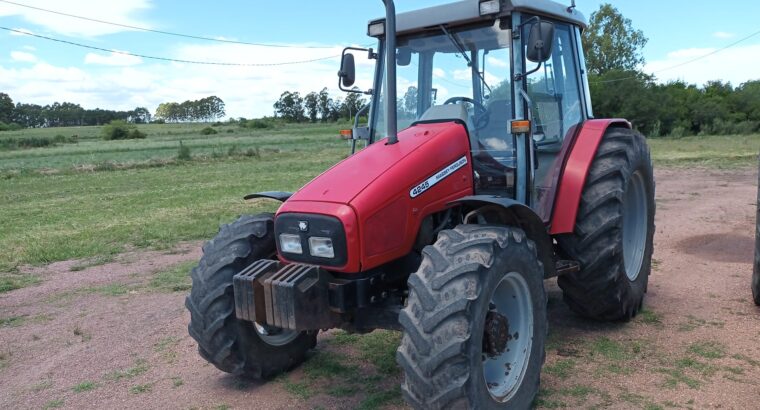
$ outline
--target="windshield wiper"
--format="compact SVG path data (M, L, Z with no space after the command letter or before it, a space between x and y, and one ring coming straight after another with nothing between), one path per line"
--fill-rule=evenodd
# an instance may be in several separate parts
M466 60L468 67L473 68L473 63L469 56L467 55L466 50L456 34L453 34L448 31L444 25L440 25L441 30L444 32L452 43L457 49L460 55ZM483 85L488 89L489 93L494 93L485 80L482 72L476 70L476 73L480 79Z

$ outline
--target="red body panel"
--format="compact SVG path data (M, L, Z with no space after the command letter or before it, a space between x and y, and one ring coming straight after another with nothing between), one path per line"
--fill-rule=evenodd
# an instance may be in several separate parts
M347 238L348 256L346 265L331 270L343 272L356 272L370 269L405 255L411 250L423 218L446 208L446 204L455 199L473 194L472 168L468 137L464 126L455 122L419 124L399 132L399 143L388 146L381 140L339 163L317 177L297 192L280 207L278 214L289 212L312 213L336 216L344 222ZM414 187L458 160L466 156L467 163L413 199L409 193Z
M573 232L581 196L588 173L599 145L608 127L613 124L621 125L631 128L630 122L623 119L596 119L586 121L578 133L566 162L559 180L559 184L552 216L550 234L554 235Z

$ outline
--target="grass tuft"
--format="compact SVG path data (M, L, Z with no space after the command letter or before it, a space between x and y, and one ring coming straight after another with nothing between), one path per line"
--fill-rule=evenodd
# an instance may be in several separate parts
M93 390L97 387L98 387L97 383L90 381L84 381L72 387L72 389L75 393L79 393Z
M155 273L148 284L149 288L156 291L165 293L180 292L185 292L190 290L191 286L191 282L189 274L192 267L198 264L194 261L189 261L174 266L166 270Z
M726 356L726 350L725 346L721 343L716 341L698 341L691 344L688 349L688 352L692 353L704 358L711 359L717 359L722 358Z

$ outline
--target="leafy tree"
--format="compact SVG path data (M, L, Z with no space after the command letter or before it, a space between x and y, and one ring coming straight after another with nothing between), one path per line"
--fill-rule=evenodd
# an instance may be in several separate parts
M0 122L8 123L12 121L13 117L14 105L12 100L9 95L4 93L0 93Z
M412 116L416 113L417 109L418 91L417 87L413 86L409 86L403 98L403 104L400 104L400 106L407 115Z
M334 105L333 101L330 97L327 88L323 88L319 93L318 97L318 103L320 115L323 121L331 118L332 114L332 109Z
M587 69L592 73L601 75L613 69L624 70L634 70L645 62L641 51L648 41L641 30L635 30L630 19L625 18L612 4L604 3L598 10L591 14L588 27L583 34L582 41L586 56Z
M304 99L304 104L308 117L311 122L316 122L319 112L319 95L314 92L310 92Z
M360 93L348 93L345 99L342 104L342 116L350 120L351 120L353 116L357 114L358 111L366 105L366 101ZM354 87L353 90L358 90L358 87Z
M300 122L305 119L304 110L304 102L299 92L284 91L281 95L279 100L274 105L275 113L287 121L294 122Z

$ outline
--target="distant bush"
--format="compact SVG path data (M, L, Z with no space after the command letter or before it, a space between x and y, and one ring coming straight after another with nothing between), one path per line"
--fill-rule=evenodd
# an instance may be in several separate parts
M0 122L0 131L14 131L22 129L24 127L16 123L13 123L7 124L1 121Z
M201 130L201 135L210 135L217 134L217 131L214 129L210 127L206 127Z
M101 134L104 140L142 139L146 138L146 134L138 130L135 125L126 123L125 121L119 120L113 120L102 128Z
M177 155L177 159L181 161L188 161L192 159L191 152L190 148L182 143L182 141L180 141L180 143Z
M226 132L229 133L233 133L235 132L234 129L227 129Z
M59 134L54 137L32 137L4 138L0 139L0 149L6 150L27 149L35 148L52 147L59 144L78 143L78 135L73 135L69 137Z
M152 124L164 124L167 122L163 119L156 119L149 122Z
M267 129L275 127L275 123L272 121L264 119L255 119L251 120L241 121L238 125L245 128L256 129Z

